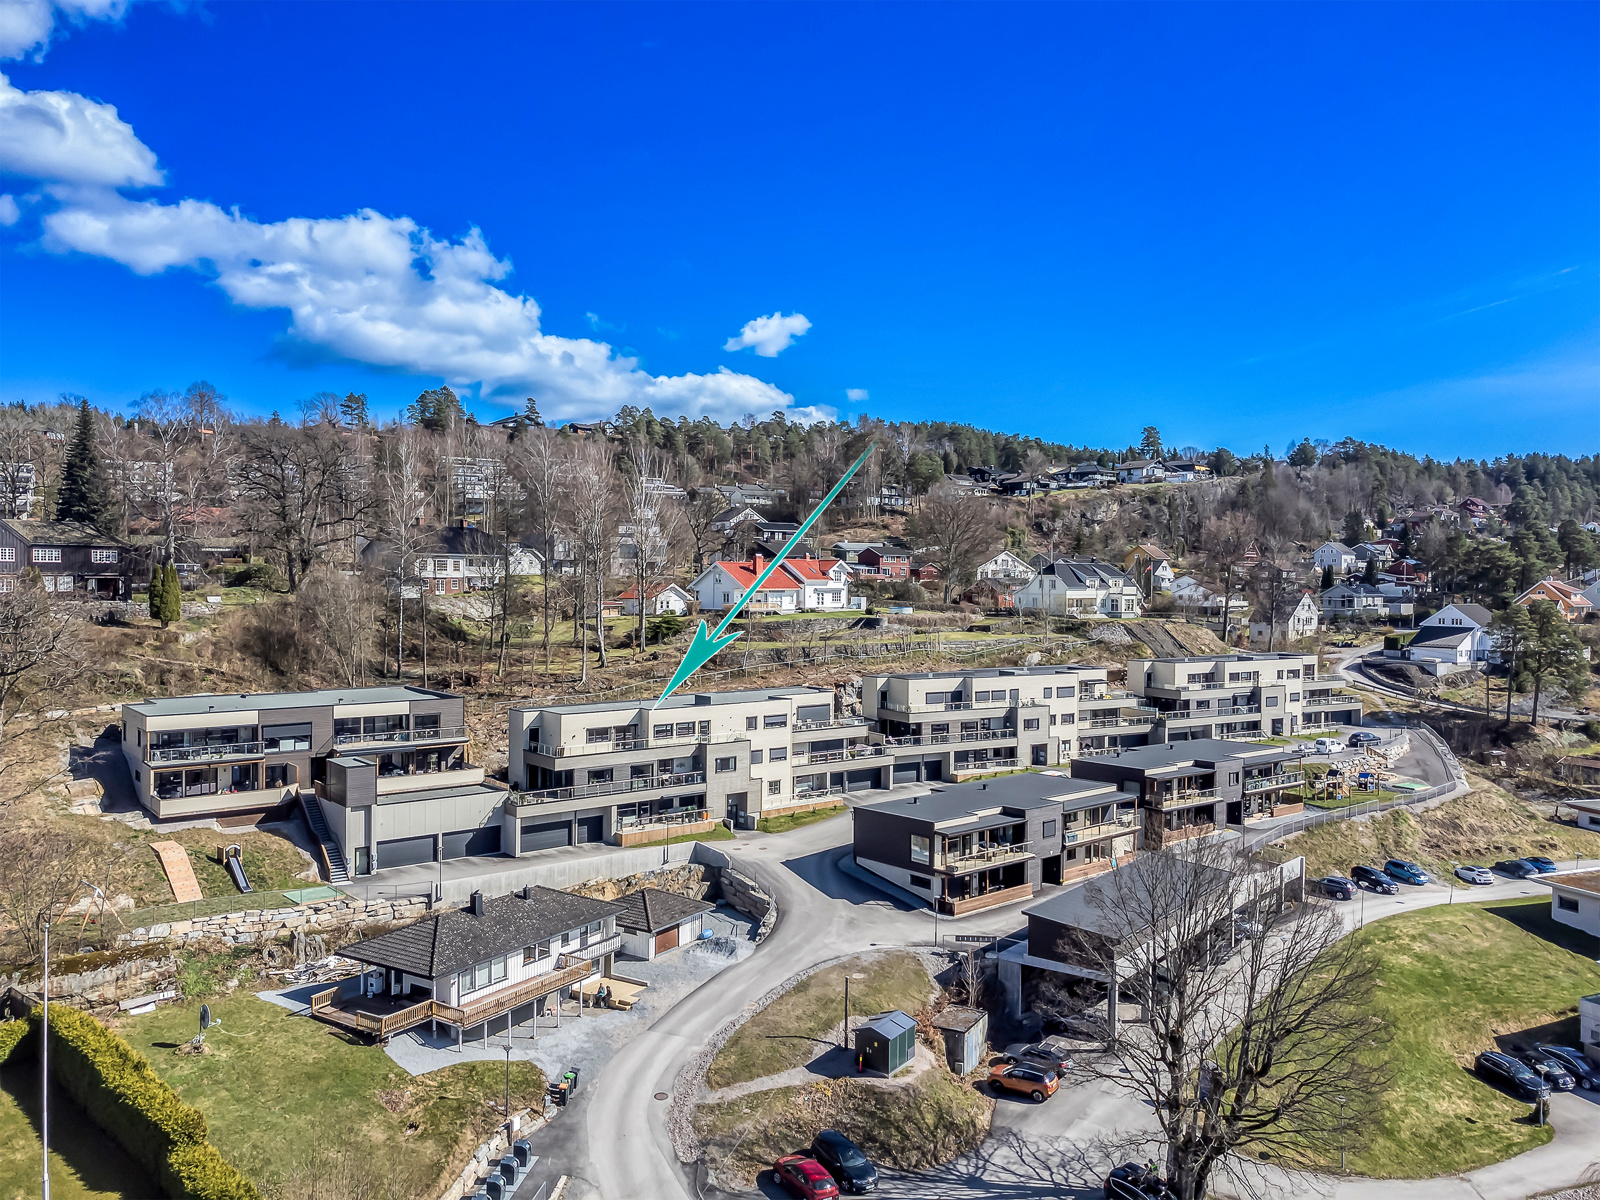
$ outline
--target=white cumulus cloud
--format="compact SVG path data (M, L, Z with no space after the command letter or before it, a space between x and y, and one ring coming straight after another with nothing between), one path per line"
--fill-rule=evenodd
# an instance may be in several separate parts
M774 357L793 343L794 339L805 334L811 327L811 322L799 312L783 317L779 311L769 316L761 316L746 323L739 334L728 339L724 346L725 351L734 351L750 347L761 357Z
M165 180L154 153L139 140L131 126L121 119L113 105L99 103L68 91L21 91L0 74L0 171L56 183L109 187L157 185Z
M20 59L31 54L41 59L51 38L58 14L78 24L90 19L119 19L127 7L125 0L4 0L0 0L0 59Z
M846 391L846 397L849 402L863 402L869 400L869 393L867 389L859 388L848 388Z
M12 226L20 219L20 210L14 197L10 194L0 194L0 226Z

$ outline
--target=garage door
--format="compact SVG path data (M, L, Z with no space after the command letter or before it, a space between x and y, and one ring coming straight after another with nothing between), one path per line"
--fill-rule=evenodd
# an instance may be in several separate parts
M595 843L601 843L604 839L604 817L600 815L589 817L581 817L577 819L577 840L578 844Z
M434 862L434 839L431 835L377 842L375 868L379 869L424 863Z
M472 856L497 855L501 850L501 826L493 825L472 830L444 833L443 838L443 858L450 859Z
M658 954L679 946L679 927L675 926L670 929L656 935L654 945L654 952Z
M924 760L924 781L940 781L942 777L942 759Z
M861 791L879 787L879 769L875 769L855 770L846 773L846 791Z
M567 846L571 844L571 824L567 821L541 823L525 822L521 829L521 848L523 852L534 850Z
M893 769L893 779L896 784L917 782L918 772L918 763L896 764Z

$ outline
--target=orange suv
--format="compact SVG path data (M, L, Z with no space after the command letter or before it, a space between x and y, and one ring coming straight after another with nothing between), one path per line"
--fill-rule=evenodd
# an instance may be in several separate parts
M1036 1102L1042 1102L1057 1091L1060 1082L1056 1071L1021 1063L1011 1064L997 1063L992 1066L989 1079L991 1088L997 1093L1003 1090L1016 1092L1027 1095Z

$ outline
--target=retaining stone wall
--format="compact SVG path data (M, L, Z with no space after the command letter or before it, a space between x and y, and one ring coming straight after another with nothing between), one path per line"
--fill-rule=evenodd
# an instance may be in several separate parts
M758 944L770 934L777 920L777 908L771 896L767 893L753 880L731 867L724 867L719 872L722 898L738 912L758 922L753 938Z
M690 862L614 879L597 879L566 889L574 894L601 900L613 900L649 887L700 900L714 898L718 888L718 870L703 864Z
M358 937L357 926L401 924L416 920L430 911L426 898L364 901L346 897L281 908L226 913L142 927L118 939L120 944L141 945L159 942L189 943L208 939L236 945L262 943L296 931L313 930L334 935L338 945Z
M116 1006L119 1001L146 995L175 986L178 961L171 954L157 957L132 957L96 970L66 974L52 974L50 989L52 1002L64 1002L93 1010ZM8 977L0 976L0 989L10 988L37 998L42 986L42 976L37 972L15 972Z

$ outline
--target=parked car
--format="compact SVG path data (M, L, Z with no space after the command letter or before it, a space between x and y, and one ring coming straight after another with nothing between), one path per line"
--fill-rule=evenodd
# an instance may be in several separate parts
M1547 857L1535 855L1523 856L1522 861L1528 863L1541 873L1553 873L1559 870L1555 862Z
M1260 937L1264 932L1264 926L1260 923L1241 918L1236 918L1234 926L1236 939L1242 941L1253 940Z
M1488 885L1494 882L1492 874L1487 867L1472 865L1463 865L1456 868L1454 872L1456 877L1467 883L1475 885Z
M1390 859L1384 865L1384 872L1393 878L1406 883L1420 886L1430 882L1430 876L1417 864L1404 860Z
M878 1174L874 1165L854 1142L836 1130L824 1129L817 1136L810 1147L813 1158L831 1174L843 1193L862 1194L874 1191L878 1184Z
M802 1200L829 1200L840 1195L837 1183L825 1168L813 1158L799 1154L780 1157L774 1165L775 1176L784 1189Z
M1517 1056L1521 1061L1543 1077L1550 1084L1552 1091L1572 1091L1576 1085L1576 1077L1561 1062L1535 1049L1521 1051Z
M1525 879L1539 875L1539 870L1520 858L1513 860L1502 860L1495 863L1493 868L1495 872L1517 879Z
M1353 899L1357 888L1356 882L1350 878L1338 876L1329 876L1313 881L1314 888L1322 895L1331 899L1345 901Z
M1173 1194L1158 1173L1136 1163L1129 1162L1113 1169L1105 1180L1103 1194L1105 1200L1165 1200Z
M1508 1055L1499 1052L1487 1051L1479 1054L1476 1061L1476 1070L1481 1078L1509 1092L1517 1098L1530 1102L1548 1098L1551 1088L1547 1081L1531 1069Z
M1315 742L1313 748L1313 754L1334 754L1343 748L1339 738L1318 737Z
M1379 744L1382 739L1377 735L1368 731L1358 730L1349 735L1347 746L1358 748Z
M1018 1043L1007 1046L1003 1055L1003 1061L1010 1064L1019 1064L1063 1074L1074 1065L1067 1044L1060 1039L1047 1038L1037 1043Z
M1561 1064L1576 1080L1577 1086L1585 1090L1600 1090L1600 1067L1590 1060L1582 1050L1570 1047L1555 1045L1539 1045L1535 1049L1547 1058Z
M1383 894L1397 894L1399 889L1395 881L1382 871L1376 868L1364 865L1357 865L1351 868L1351 877L1359 887Z
M1016 1092L1027 1095L1036 1102L1041 1102L1055 1093L1059 1085L1059 1077L1055 1071L1023 1064L996 1063L991 1067L990 1078L991 1089L998 1093L1003 1090Z

